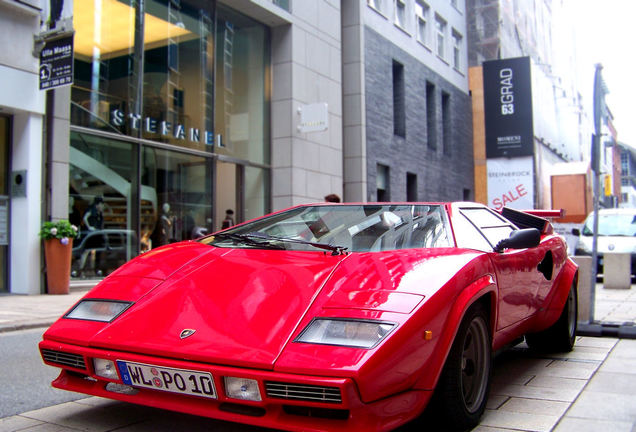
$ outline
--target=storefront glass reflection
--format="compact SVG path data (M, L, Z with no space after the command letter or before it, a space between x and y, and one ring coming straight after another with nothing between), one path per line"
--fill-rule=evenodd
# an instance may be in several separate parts
M131 224L131 183L134 173L132 164L133 156L133 146L128 143L109 140L85 134L72 133L70 151L69 196L69 221L80 228L80 236L74 241L72 260L72 276L82 278L106 275L134 256L137 250L137 238ZM142 201L146 207L156 207L156 197L153 190L143 190Z
M75 80L72 90L72 124L84 126L194 149L220 153L259 163L269 163L269 103L271 90L269 84L269 32L265 26L219 5L215 28L213 2L208 2L199 7L195 1L165 2L149 0L143 3L123 0L102 0L98 2L74 2L75 48Z
M219 6L217 19L216 42L217 61L216 66L216 93L215 116L216 133L221 134L221 139L214 152L258 163L269 164L269 102L270 98L269 73L269 33L265 27L246 17Z
M157 198L157 213L151 218L142 218L141 248L142 252L151 248L178 241L200 237L210 231L212 222L211 160L202 157L146 147L143 151L142 164L142 188L154 190Z

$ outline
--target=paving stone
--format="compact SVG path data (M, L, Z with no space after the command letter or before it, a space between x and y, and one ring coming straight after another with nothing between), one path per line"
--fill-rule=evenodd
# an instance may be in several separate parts
M62 404L24 413L23 412L22 416L45 422L89 432L104 432L116 429L145 420L148 416L146 408L137 406L137 405L121 403L106 407L94 407L83 404L72 402Z
M487 410L479 425L500 428L507 428L515 430L519 430L537 432L549 432L556 424L559 420L561 416L553 415L546 415L532 414L499 410Z
M634 366L636 366L636 340L632 339L620 339L616 345L612 353L613 357L624 358L632 359L634 362Z
M556 416L562 416L571 405L567 402L549 401L545 400L518 398L510 398L499 408L500 410L523 413Z
M497 427L497 428L490 427L486 426L481 426L481 425L471 430L473 431L470 432L503 432L510 431L515 432L513 431L518 431L518 429L509 429Z
M13 416L0 419L0 432L10 432L24 429L38 425L43 423L42 422L34 419L28 418L18 415Z
M538 373L539 376L554 377L578 379L589 379L596 371L600 366L602 362L585 362L563 361L555 361Z
M636 422L636 395L630 395L585 391L581 395L566 414L567 417L574 417L584 419L606 420L624 422Z
M540 387L559 389L567 389L576 390L580 392L584 387L587 383L587 380L576 379L556 377L550 376L537 376L529 382L528 382L527 386Z
M552 432L599 432L603 431L620 432L632 432L632 423L626 422L607 420L596 420L565 417L559 423Z
M599 369L599 372L608 372L628 374L632 375L632 378L632 379L636 379L636 377L633 377L636 373L636 358L617 357L613 356L608 358Z
M505 385L495 386L492 391L495 394L523 398L549 400L555 401L570 402L574 401L580 392L574 389L561 389L541 387L525 386L511 384L509 385Z
M618 341L618 339L610 338L603 338L584 336L580 336L576 338L575 345L576 348L581 347L597 347L606 348L610 349L614 347Z
M494 409L499 409L509 398L508 396L502 395L493 394L491 393L488 398L486 408L496 410Z
M636 377L632 374L604 372L598 372L589 383L587 389L588 391L597 392L617 394L632 395L636 395Z

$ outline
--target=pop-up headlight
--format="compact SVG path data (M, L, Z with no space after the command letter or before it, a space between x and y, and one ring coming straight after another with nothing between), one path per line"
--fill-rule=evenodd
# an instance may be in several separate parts
M69 312L65 315L65 318L106 322L111 322L133 304L130 302L109 300L89 299L81 301Z
M396 324L387 322L360 320L320 318L315 318L294 341L299 342L344 346L369 349L374 347L383 339L387 336Z

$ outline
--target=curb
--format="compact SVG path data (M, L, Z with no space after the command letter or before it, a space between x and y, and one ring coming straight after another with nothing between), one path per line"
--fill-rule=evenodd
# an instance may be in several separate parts
M610 337L622 339L636 339L636 326L632 323L625 323L621 324L615 323L598 323L578 323L577 335L583 336L602 337Z
M58 318L48 320L28 322L24 323L15 323L0 325L0 334L8 333L16 331L33 329L40 328L46 328L52 325Z

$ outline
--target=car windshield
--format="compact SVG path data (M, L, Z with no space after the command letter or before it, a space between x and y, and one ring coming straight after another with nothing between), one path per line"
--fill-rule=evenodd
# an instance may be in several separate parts
M599 222L598 235L603 236L636 236L636 215L631 213L613 213L605 214L601 212L599 214ZM583 235L589 236L593 235L593 218L591 215L587 220L583 229Z
M244 224L201 239L200 242L220 247L301 250L305 251L321 249L337 254L349 251L357 252L378 251L411 248L432 248L452 246L445 211L441 205L319 205L298 207Z

